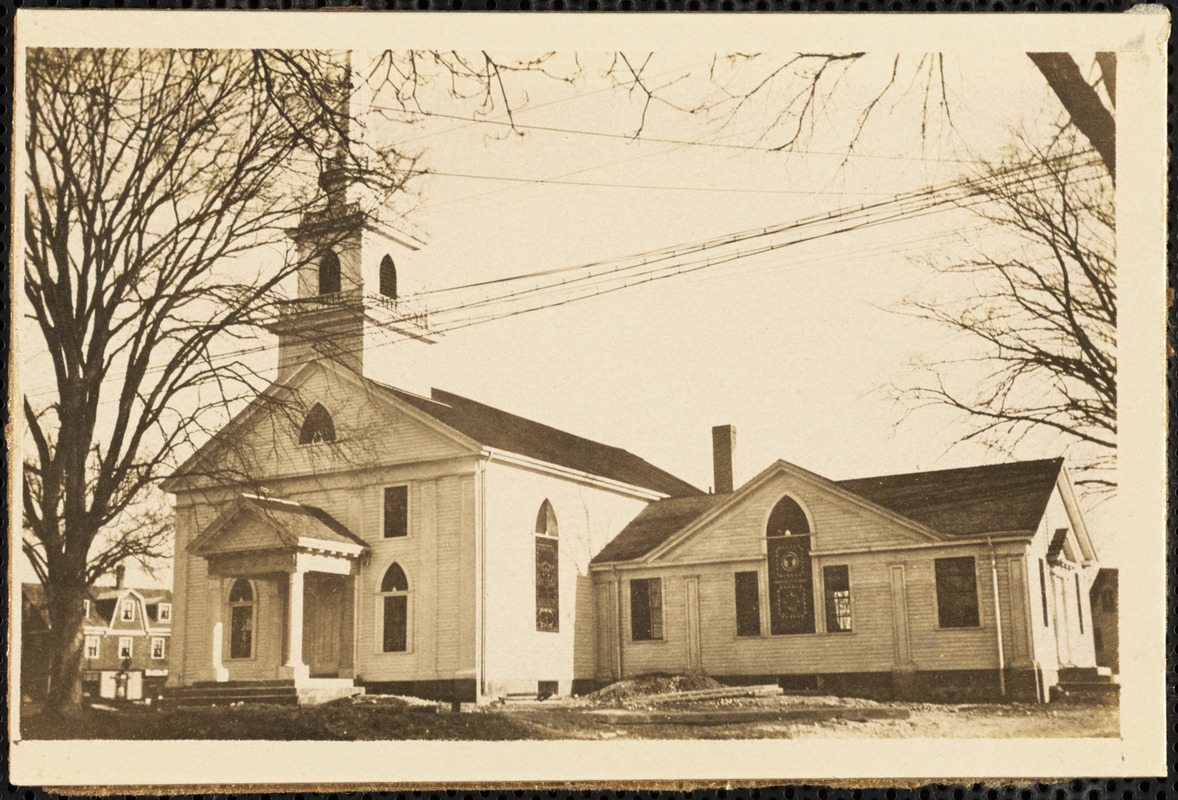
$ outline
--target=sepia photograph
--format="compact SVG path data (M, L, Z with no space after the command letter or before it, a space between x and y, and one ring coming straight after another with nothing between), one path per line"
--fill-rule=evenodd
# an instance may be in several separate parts
M537 17L223 12L23 11L17 16L12 381L10 607L10 743L15 779L65 786L385 785L630 780L1144 774L1164 768L1165 358L1165 12L1147 7L1116 16L959 19L724 17Z

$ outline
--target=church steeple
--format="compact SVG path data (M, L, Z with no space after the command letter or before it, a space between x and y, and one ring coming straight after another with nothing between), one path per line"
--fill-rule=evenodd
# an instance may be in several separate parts
M399 292L397 267L403 256L419 249L423 243L382 220L379 208L365 208L360 199L355 173L355 151L358 88L352 67L353 54L349 52L338 58L337 92L338 112L320 163L319 185L323 195L323 205L305 213L290 235L295 244L299 263L296 298L286 303L271 328L279 336L279 381L311 360L329 361L363 374L365 343L379 331L383 342L399 336L432 342L423 318Z

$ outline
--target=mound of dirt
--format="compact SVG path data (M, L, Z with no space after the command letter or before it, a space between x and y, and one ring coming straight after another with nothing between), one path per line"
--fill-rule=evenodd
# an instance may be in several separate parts
M652 695L708 689L722 688L723 684L708 676L667 675L656 674L641 676L616 682L588 695L586 699L594 703L619 703Z

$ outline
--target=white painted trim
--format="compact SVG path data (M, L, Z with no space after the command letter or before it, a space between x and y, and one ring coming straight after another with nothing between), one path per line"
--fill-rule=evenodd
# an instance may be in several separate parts
M604 562L596 564L591 564L589 568L591 572L639 571L666 570L712 565L733 564L762 563L765 559L764 553L755 555L724 557L723 558L699 559L687 561L668 561L656 564L637 561L615 562Z
M484 447L482 452L491 460L508 465L585 484L590 486L637 499L648 500L656 500L666 498L667 494L585 472L553 464L548 462L492 447Z
M833 556L895 552L915 550L938 550L951 549L959 547L988 547L986 538L962 538L933 543L918 543L872 547L846 548L826 550L811 550L811 556ZM1029 544L1033 537L1028 535L1018 537L1026 540L1024 544ZM1009 537L1007 541L1015 540L1015 537Z
M732 508L745 501L747 497L774 478L781 475L797 479L817 488L828 491L838 497L908 529L928 540L943 541L943 536L930 528L907 518L847 490L830 480L783 460L779 459L741 487L727 499L705 513L638 560L645 562L654 561L681 544L688 538L711 524Z

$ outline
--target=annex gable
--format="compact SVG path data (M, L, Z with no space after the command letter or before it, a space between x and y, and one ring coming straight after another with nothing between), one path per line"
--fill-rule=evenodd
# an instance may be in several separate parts
M479 445L408 404L374 388L369 382L331 364L310 363L293 375L284 387L271 387L235 418L166 482L164 489L177 492L189 487L233 484L262 484L271 480L442 459L477 452ZM314 413L319 421L315 437L301 436L308 414ZM334 435L334 441L324 440L323 429Z
M714 511L701 517L647 556L655 561L690 562L762 557L765 552L766 527L772 510L781 498L788 495L801 506L809 522L812 550L816 552L871 547L885 548L937 541L941 538L937 533L856 496L824 478L783 462L778 462L735 493L730 501L720 503Z

